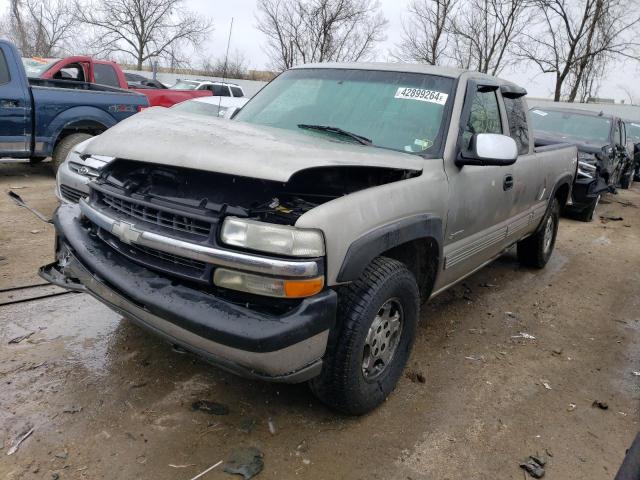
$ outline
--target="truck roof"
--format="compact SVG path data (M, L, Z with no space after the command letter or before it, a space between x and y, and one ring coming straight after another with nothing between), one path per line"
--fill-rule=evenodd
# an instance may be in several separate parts
M581 109L577 108L559 107L533 107L529 110L551 111L556 112L567 113L586 116L593 117L601 117L610 119L619 118L614 115L605 113L602 111L598 112L594 111Z
M366 70L429 74L453 78L458 78L467 73L471 73L475 76L489 78L494 80L499 80L495 77L477 72L452 67L436 66L424 64L395 62L349 62L345 63L316 63L300 65L291 69L317 69L321 68L326 69L351 69ZM500 83L512 83L501 79Z

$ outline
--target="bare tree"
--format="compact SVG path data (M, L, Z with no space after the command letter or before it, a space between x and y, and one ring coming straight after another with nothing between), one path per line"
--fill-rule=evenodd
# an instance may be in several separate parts
M469 0L460 7L458 15L454 18L451 24L451 31L453 46L451 54L453 61L460 67L494 75L498 74L516 58L511 54L516 41L524 31L530 21L529 0Z
M411 0L407 7L407 13L402 23L403 33L394 56L402 60L413 61L435 65L440 64L445 56L450 43L449 35L452 18L456 13L455 8L459 0Z
M246 57L242 52L236 50L227 58L223 56L213 59L207 59L203 61L202 70L206 75L238 79L246 78L248 71L248 63Z
M9 13L2 23L2 30L6 37L15 43L23 55L48 57L57 55L66 50L77 25L73 11L73 5L67 0L11 0L11 5Z
M194 46L199 44L213 28L210 20L184 8L184 0L90 0L87 4L76 0L76 16L81 23L92 30L93 34L90 45L97 54L123 54L131 57L135 60L138 70L142 68L143 63L155 57L165 58L172 67L180 66L185 63L181 55L183 46L190 45Z
M338 61L358 61L370 57L375 45L383 40L387 21L379 10L379 3L374 0L258 0L257 28L267 37L266 50L275 69L283 70L300 63Z
M631 48L638 45L632 41L632 30L640 21L640 16L634 6L633 1L621 0L533 0L541 14L542 19L539 26L524 34L524 41L520 45L520 55L535 64L541 72L555 74L554 100L558 101L564 96L570 102L575 101L584 85L596 81L598 72L604 73L604 69L593 69L598 63L607 58L633 57Z

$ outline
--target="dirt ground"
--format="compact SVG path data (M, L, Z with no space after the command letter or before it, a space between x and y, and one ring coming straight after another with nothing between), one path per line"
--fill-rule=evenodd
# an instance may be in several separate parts
M562 219L556 251L545 271L520 269L512 251L425 307L409 370L424 375L425 383L406 377L382 407L362 418L341 417L319 404L304 385L290 386L248 381L220 371L199 360L173 351L169 346L126 321L86 295L72 294L0 307L0 479L189 479L243 447L254 446L264 453L264 468L258 479L526 479L518 465L527 455L540 454L548 459L546 479L612 479L639 427L640 365L640 187L607 197L597 214L624 218L620 221L598 219L589 224ZM10 203L4 192L11 188L48 214L54 209L53 178L46 166L0 165L0 289L41 283L34 270L52 257L52 229ZM191 409L192 402L203 399L223 403L230 411L220 417ZM33 432L13 455L7 455L17 435L33 427ZM203 476L203 480L233 478L220 466ZM31 332L35 333L18 344L8 344L9 340ZM594 400L608 403L607 410L592 407Z

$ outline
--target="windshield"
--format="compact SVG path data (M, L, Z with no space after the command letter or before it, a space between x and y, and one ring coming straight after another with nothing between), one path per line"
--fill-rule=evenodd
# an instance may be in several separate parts
M22 62L26 71L27 77L35 78L39 77L50 68L60 60L58 59L53 59L39 58L36 57L32 58L22 58Z
M631 123L626 123L627 131L627 135L628 139L632 141L634 143L640 143L640 122L629 122Z
M170 89L189 90L195 90L198 85L197 83L193 82L182 81L178 81L177 83L170 87Z
M531 110L531 117L533 125L535 131L539 133L595 143L610 143L611 119L604 117L587 115L557 111L545 110L535 108Z
M218 104L207 103L196 100L186 100L171 107L172 109L177 111L210 116L218 116L223 117L228 107L222 106L219 107Z
M445 107L453 100L451 93L453 79L424 74L378 71L337 69L299 69L285 72L268 85L237 114L235 120L304 132L309 135L323 136L342 141L355 142L349 136L325 130L301 129L298 125L334 127L371 140L374 146L412 153L437 154L442 143Z

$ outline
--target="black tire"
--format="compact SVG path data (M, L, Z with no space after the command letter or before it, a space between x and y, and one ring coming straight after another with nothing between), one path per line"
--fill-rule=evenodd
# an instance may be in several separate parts
M575 219L584 222L591 222L594 218L596 209L600 201L601 195L597 195L599 196L593 201L591 205L584 209L574 215Z
M63 164L71 150L78 144L94 136L87 133L75 133L67 136L58 142L53 151L51 164L53 169L54 174L57 173L58 168Z
M521 241L517 245L517 253L519 262L524 266L541 269L545 267L553 252L557 235L560 208L557 199L554 198L537 232Z
M402 374L414 342L420 306L420 296L416 279L403 263L384 257L378 257L367 267L362 276L339 293L338 317L336 326L331 333L321 374L310 381L311 390L323 403L346 414L361 415L371 411L381 404L393 390ZM385 347L384 341L395 345L387 364L378 359L373 362L374 368L365 372L365 360L375 358L367 344L368 334L381 341L377 343L381 357ZM374 322L382 322L380 326L386 328L382 306L392 306L389 312L399 312L401 329L397 333L385 336L384 330L370 328Z

